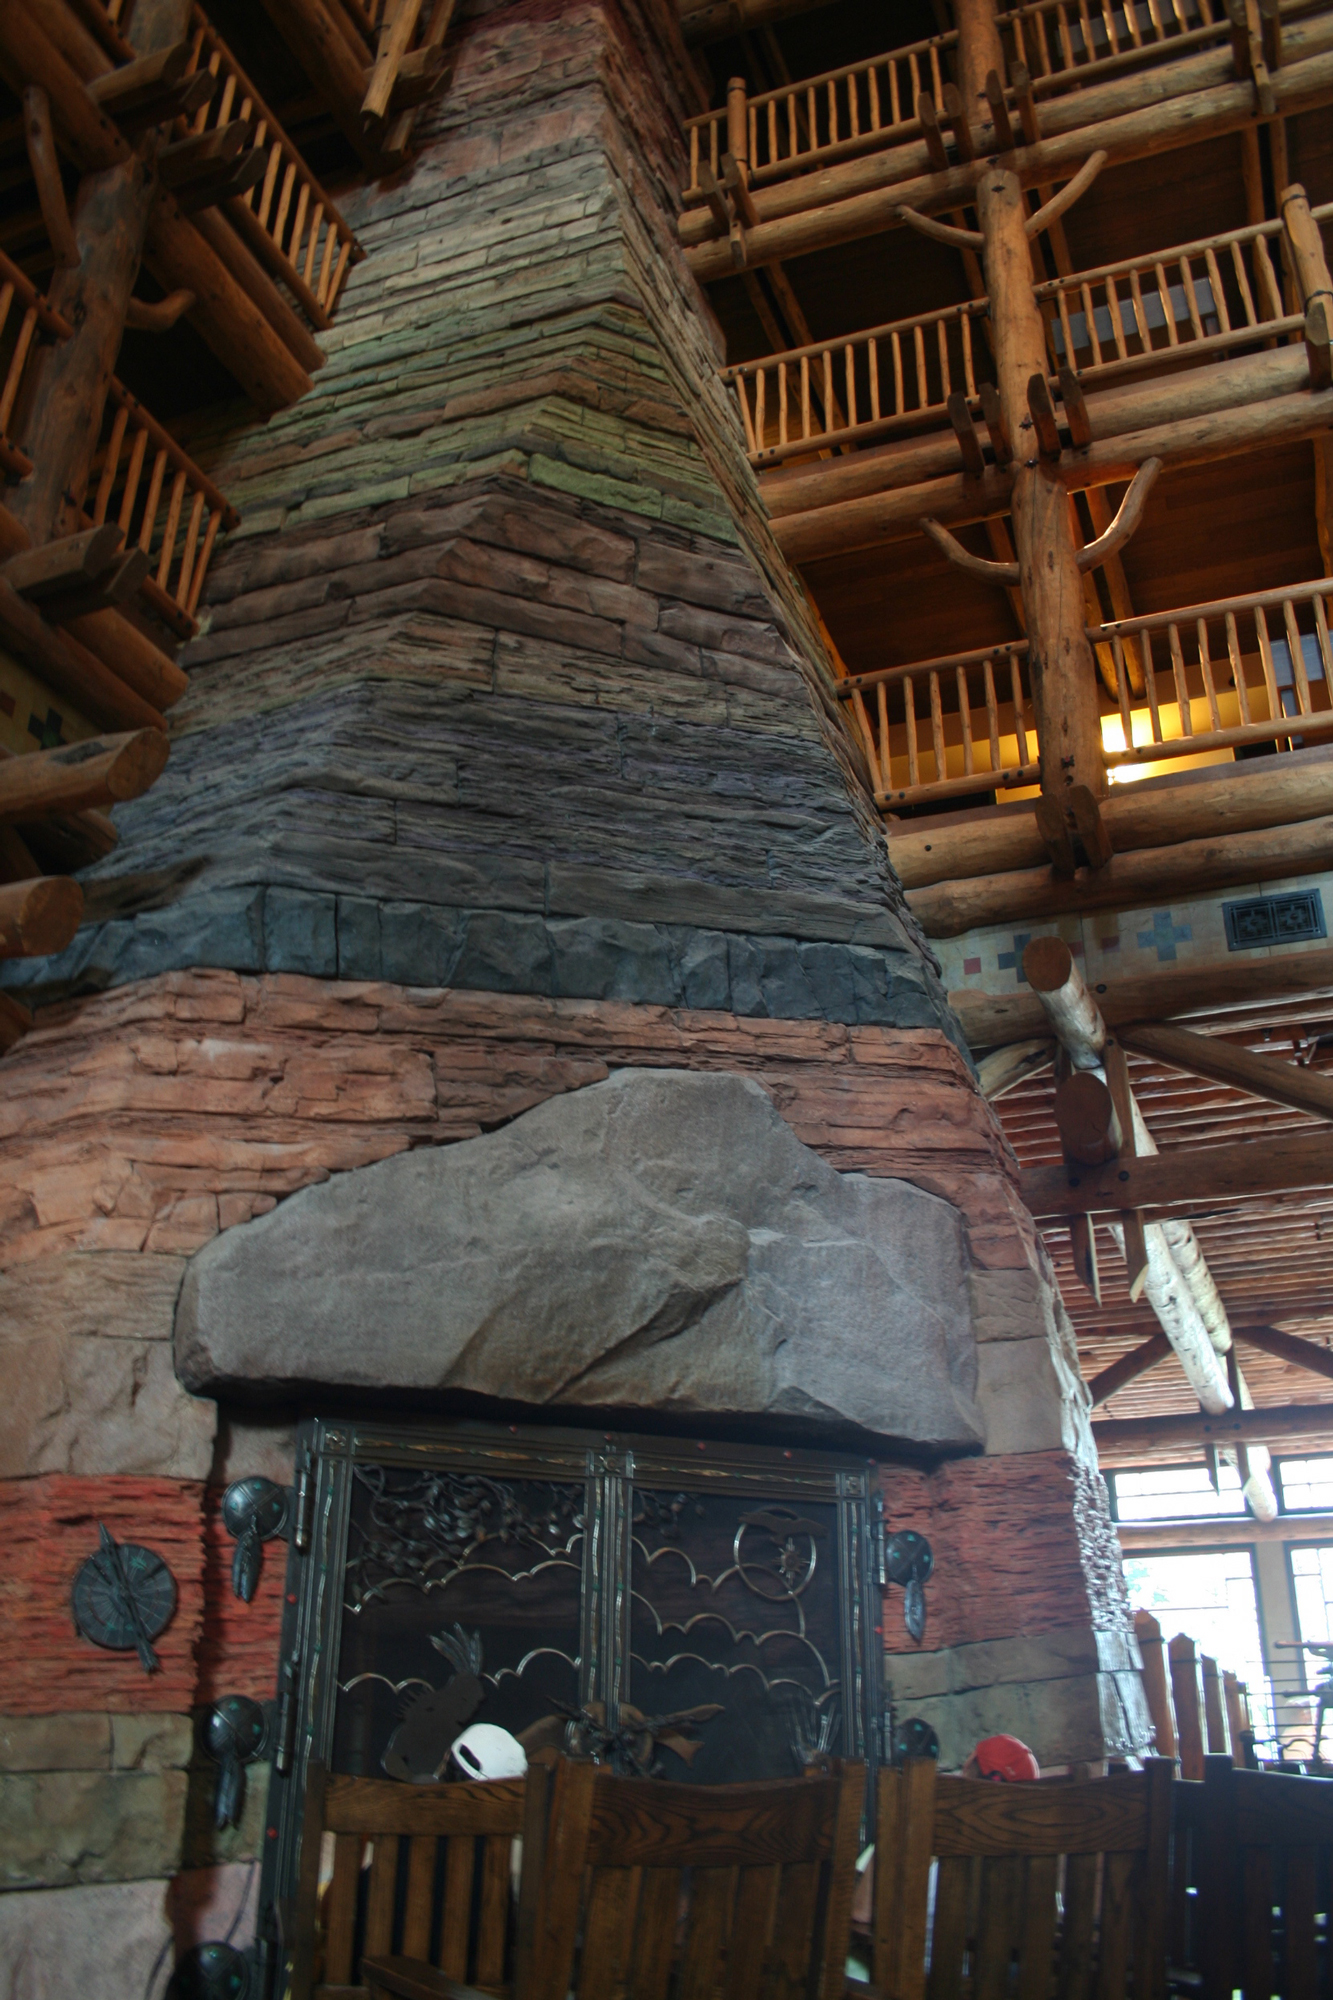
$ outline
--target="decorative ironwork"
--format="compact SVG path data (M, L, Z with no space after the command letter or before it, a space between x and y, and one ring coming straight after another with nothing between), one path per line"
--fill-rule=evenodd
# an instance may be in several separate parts
M933 1552L927 1539L915 1531L903 1530L888 1537L885 1550L885 1571L887 1580L904 1588L904 1623L910 1636L919 1643L924 1636L926 1617L924 1585L933 1571Z
M226 1942L214 1941L194 1946L178 1963L167 1990L167 2000L250 2000L253 1986L250 1966L245 1954Z
M698 1516L703 1514L703 1507L686 1492L669 1493L641 1488L635 1488L632 1520L635 1527L655 1528L663 1540L672 1541L677 1540L681 1532L680 1517L688 1509Z
M922 1718L907 1718L894 1732L891 1745L891 1762L898 1767L909 1759L925 1758L938 1759L940 1752L938 1735L933 1727Z
M579 1707L556 1703L558 1712L525 1730L522 1740L529 1750L558 1746L574 1756L591 1758L594 1763L607 1765L619 1774L643 1777L661 1776L661 1766L656 1754L659 1742L691 1765L701 1745L697 1732L699 1725L724 1712L723 1704L705 1703L667 1714L647 1716L631 1704L619 1704L617 1722L609 1720L606 1703L594 1701Z
M791 1509L776 1506L742 1515L732 1547L739 1579L756 1595L772 1601L798 1597L813 1580L817 1563L817 1540L825 1537L828 1529L819 1522L802 1518ZM748 1563L742 1558L742 1545L747 1529L766 1536L778 1554L764 1564Z
M272 1711L256 1700L240 1695L221 1696L205 1713L200 1733L205 1752L219 1766L214 1801L214 1823L218 1830L239 1824L245 1797L245 1766L262 1758L270 1747Z
M232 1565L232 1588L236 1597L247 1603L253 1599L261 1571L263 1542L289 1536L292 1528L293 1491L263 1476L252 1476L232 1483L225 1491L222 1506L222 1523L237 1542Z
M146 1673L157 1671L160 1663L151 1643L168 1625L176 1605L176 1583L165 1561L153 1551L133 1543L117 1544L104 1524L99 1524L100 1547L84 1561L74 1580L71 1596L73 1619L79 1632L94 1644L112 1650L135 1650Z
M389 1739L381 1762L389 1777L416 1784L438 1782L443 1776L452 1744L482 1704L486 1692L480 1677L483 1655L480 1632L467 1633L457 1622L452 1631L430 1636L430 1644L446 1658L456 1671L441 1690L428 1686L408 1704L404 1717Z
M370 1529L361 1529L361 1548L347 1563L348 1609L357 1612L397 1584L425 1591L448 1582L483 1544L496 1542L532 1550L546 1556L567 1551L582 1526L583 1487L546 1482L509 1483L481 1475L444 1472L406 1473L394 1480L386 1468L356 1467L354 1477L371 1492ZM532 1494L540 1495L540 1506L533 1508Z

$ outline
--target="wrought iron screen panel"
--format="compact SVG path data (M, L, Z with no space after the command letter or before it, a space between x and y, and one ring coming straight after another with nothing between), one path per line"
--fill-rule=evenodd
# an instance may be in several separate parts
M447 1774L450 1744L474 1720L597 1754L621 1768L703 1783L795 1774L815 1749L878 1761L883 1723L880 1666L881 1529L867 1461L842 1455L463 1423L422 1430L315 1420L301 1433L298 1522L290 1551L280 1677L282 1711L268 1807L260 1929L272 1983L300 1861L302 1797L312 1757L345 1774L433 1782Z

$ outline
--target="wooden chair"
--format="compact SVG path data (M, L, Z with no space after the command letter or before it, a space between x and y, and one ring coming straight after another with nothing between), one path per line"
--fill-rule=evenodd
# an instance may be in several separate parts
M1248 2000L1266 2000L1278 1993L1286 2000L1312 2000L1328 1991L1333 1951L1333 1783L1327 1779L1237 1768L1229 1756L1209 1756L1205 1766L1198 1877L1199 1958L1205 2000L1229 2000L1237 1990Z
M748 1785L696 1786L615 1777L586 1763L565 1762L556 1773L535 1928L521 1937L514 2000L679 2000L842 2000L865 1783L864 1766L847 1763L830 1775ZM365 1959L362 1972L372 1992L409 2000L458 2000L458 1987L403 1955Z
M506 1993L518 1947L518 1929L534 1912L521 1895L516 1908L511 1887L511 1858L515 1837L524 1837L524 1883L538 1880L551 1772L534 1764L527 1779L490 1783L461 1782L429 1787L335 1775L312 1762L307 1782L299 1890L295 1902L290 2000L349 2000L370 1990L357 1979L363 1956L398 1952L493 1996ZM331 1843L333 1871L322 1892L320 1879Z
M1156 1758L1142 1772L1085 1781L1008 1784L937 1776L934 1761L917 1760L879 1775L873 1951L873 1982L888 2000L1006 2000L1126 2000L1158 2000L1166 1991L1167 1868L1174 1766ZM938 1863L933 1912L928 1901L931 1861Z

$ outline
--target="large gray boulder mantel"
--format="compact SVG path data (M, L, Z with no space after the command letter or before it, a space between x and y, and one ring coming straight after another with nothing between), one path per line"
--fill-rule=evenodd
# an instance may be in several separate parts
M176 1319L177 1369L197 1391L299 1385L455 1390L530 1403L717 1413L771 1413L857 1426L920 1445L969 1445L981 1440L963 1222L953 1206L904 1182L838 1173L798 1140L758 1083L737 1075L625 1070L602 1083L551 1099L490 1136L395 1157L300 1192L266 1216L222 1233L191 1260Z

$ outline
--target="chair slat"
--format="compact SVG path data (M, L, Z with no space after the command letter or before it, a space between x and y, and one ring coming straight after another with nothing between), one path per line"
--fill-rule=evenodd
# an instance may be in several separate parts
M968 1919L974 1870L973 1857L958 1855L941 1859L938 1864L928 1992L929 2000L959 2000L962 1990L963 1963L968 1944Z
M1103 1865L1099 1936L1097 2000L1121 2000L1126 1991L1135 1908L1133 1887L1138 1869L1138 1857L1128 1853L1111 1853L1105 1856Z
M425 1960L429 1955L437 1844L434 1837L419 1834L409 1840L407 1890L402 1939L403 1955Z
M505 1979L506 1936L510 1902L510 1839L493 1835L486 1838L483 1851L481 1891L477 1939L475 1983L481 1988L500 1987Z
M641 1870L605 1868L594 1872L585 1905L583 1945L578 1992L579 2000L615 2000L627 1991L631 1969L634 1926Z
M725 2000L759 2000L766 1948L774 1927L781 1872L776 1866L743 1869L739 1871L728 1958Z
M399 1849L399 1835L381 1835L375 1838L368 1893L364 1949L367 1955L382 1955L391 1951Z
M325 1899L326 1925L325 1977L333 1985L350 1983L353 1969L353 1952L362 1846L361 1838L353 1833L336 1836L333 1873Z
M1059 1868L1058 1856L1028 1856L1025 1870L1017 2000L1049 2000L1052 1986L1056 1929L1056 1902Z
M635 2000L667 2000L673 1966L673 1957L681 1884L681 1870L672 1868L641 1870L637 1923L632 1966L631 1991Z
M1318 1852L1313 1847L1294 1849L1285 1856L1283 1909L1284 1913L1285 1958L1283 1990L1288 2000L1316 2000L1319 1990L1316 1938Z
M680 1973L679 2000L714 2000L716 1974L730 1931L730 1921L739 1870L735 1868L703 1868L693 1872L686 1935Z
M1069 1855L1066 1861L1064 1887L1064 1921L1061 1936L1060 1963L1057 1988L1062 2000L1089 2000L1094 1990L1094 1967L1093 1952L1096 1911L1096 1893L1099 1857L1093 1853Z
M1010 1984L1011 1961L1018 1943L1023 1864L1021 1855L988 1856L982 1861L977 1960L973 1986L974 2000L1005 2000Z
M468 1952L475 1845L473 1836L459 1834L449 1839L446 1852L443 1921L438 1965L446 1977L460 1981L468 1978Z
M818 1866L812 1863L800 1863L785 1868L781 1875L778 1911L765 1981L765 2000L805 2000L807 1971L818 1896Z

